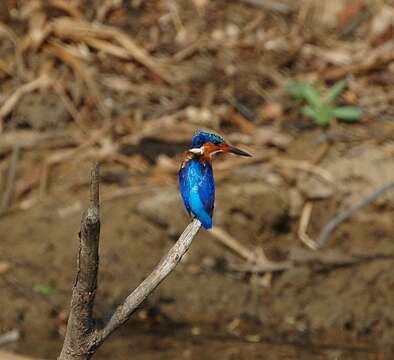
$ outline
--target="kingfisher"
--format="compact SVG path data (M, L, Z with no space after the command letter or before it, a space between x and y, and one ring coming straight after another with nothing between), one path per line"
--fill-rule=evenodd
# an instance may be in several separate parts
M212 229L212 221L215 197L215 185L212 164L212 155L219 153L232 153L237 155L250 157L250 154L225 142L224 138L216 134L202 131L197 131L192 138L191 148L185 153L184 158L179 171L179 180L180 192L186 209L190 216L197 218L205 229Z

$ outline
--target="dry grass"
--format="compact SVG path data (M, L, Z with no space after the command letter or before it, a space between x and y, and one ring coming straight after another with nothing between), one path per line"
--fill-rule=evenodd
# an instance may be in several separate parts
M256 155L254 159L242 161L227 160L218 166L218 179L226 178L236 166L270 163L282 177L291 176L295 172L306 172L330 183L335 183L333 176L317 164L329 150L327 145L313 162L296 160L282 154L290 142L289 135L299 127L300 118L295 104L286 96L285 85L292 80L330 82L347 76L349 88L341 101L363 106L366 123L393 117L394 50L393 46L394 10L387 2L379 1L349 3L339 0L331 2L307 1L247 1L221 2L195 1L183 4L170 0L145 3L137 1L128 5L123 1L93 1L89 6L81 0L71 2L62 0L36 1L10 2L3 5L9 10L0 19L0 35L2 39L0 69L1 86L0 97L0 166L7 169L14 147L22 149L21 164L32 161L32 156L22 156L26 150L42 160L27 168L40 168L40 176L26 172L18 175L21 190L8 208L27 208L26 203L34 205L37 199L47 196L51 181L50 173L54 166L71 162L75 165L88 159L100 159L104 164L122 166L147 183L168 183L168 175L176 172L179 157L162 156L152 164L137 151L128 154L122 149L139 145L147 139L154 139L170 146L187 142L195 128L202 127L230 134L230 140L243 143ZM55 117L51 126L35 127L30 118L37 110L23 107L24 98L43 99L51 94L56 97L56 106L68 115L64 140L59 137L60 124ZM50 110L38 113L38 117L52 117ZM23 117L26 129L20 129L18 118Z

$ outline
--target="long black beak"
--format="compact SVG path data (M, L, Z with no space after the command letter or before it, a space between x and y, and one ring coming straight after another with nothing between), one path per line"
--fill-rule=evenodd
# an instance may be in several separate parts
M251 157L252 155L236 147L229 145L229 149L228 152L230 152L234 154L242 156Z

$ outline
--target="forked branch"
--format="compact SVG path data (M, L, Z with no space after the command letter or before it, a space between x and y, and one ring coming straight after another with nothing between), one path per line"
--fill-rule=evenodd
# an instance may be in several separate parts
M149 295L174 269L188 249L202 225L196 218L189 224L177 241L152 272L147 277L118 307L103 328L98 328L92 314L97 284L97 279L99 260L98 256L100 231L99 198L99 165L95 164L91 173L90 198L90 205L82 217L81 226L77 275L72 294L69 319L65 338L59 360L89 359L110 334L129 319L132 314Z

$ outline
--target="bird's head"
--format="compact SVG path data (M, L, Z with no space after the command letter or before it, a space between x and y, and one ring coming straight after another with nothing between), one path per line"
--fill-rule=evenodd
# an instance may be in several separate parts
M202 131L198 131L192 138L192 147L188 151L193 154L198 156L202 156L208 160L214 154L222 152L223 153L231 153L242 156L246 156L250 157L251 155L248 153L227 143L222 137L216 134Z

